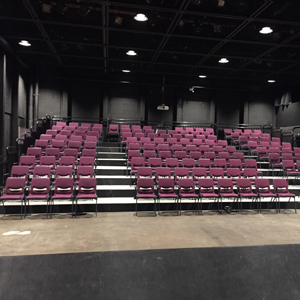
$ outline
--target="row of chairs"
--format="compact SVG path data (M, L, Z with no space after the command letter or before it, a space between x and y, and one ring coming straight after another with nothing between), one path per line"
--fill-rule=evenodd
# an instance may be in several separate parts
M28 166L13 166L11 170L10 177L21 178L25 178L26 185L30 185L31 175L32 174L32 178L49 178L53 184L57 178L63 178L69 177L73 178L75 184L78 184L81 178L91 178L95 176L95 174L93 166L80 165L76 170L71 166L59 165L54 170L48 166L35 166L31 172Z
M42 156L45 155L55 156L58 160L61 156L74 156L72 157L88 156L95 157L96 153L96 148L83 148L80 152L78 149L74 148L64 148L62 149L54 147L49 147L45 149L45 152L43 152L43 149L39 147L29 147L27 150L26 155L29 156L35 156L36 160L39 161Z
M157 184L162 178L173 178L176 184L180 179L187 178L192 178L197 185L198 180L204 178L212 178L215 183L221 178L231 178L235 184L238 179L243 177L250 179L253 184L258 177L258 173L256 169L250 168L246 168L242 171L237 168L229 168L225 171L221 168L212 168L208 169L201 167L195 167L191 169L184 167L176 167L172 169L168 167L159 167L154 171L149 167L139 167L136 172L136 176L137 180L141 178L154 178Z
M54 126L53 124L52 129L60 131L63 129L67 130L70 128L75 128L75 130L79 129L86 130L97 130L102 132L103 130L103 124L93 123L95 124L87 123L83 123L79 124L78 122L71 122L67 124L66 122L58 121Z
M228 168L234 168L238 169L242 172L244 168L250 168L255 170L258 174L262 173L258 170L256 159L245 159L244 163L239 159L229 159L229 163L224 159L215 159L212 161L209 159L200 159L197 161L191 158L183 158L182 161L179 161L178 158L166 158L165 162L162 158L150 158L146 163L144 157L133 157L131 161L130 168L128 164L128 169L130 169L130 174L135 175L138 168L148 166L155 172L156 169L164 166L173 169L177 167L185 167L191 170L196 167L205 168L208 173L211 168L221 168L225 173ZM293 166L289 166L290 169Z
M72 216L76 216L78 200L95 200L96 206L96 216L97 214L97 205L96 182L96 178L80 178L78 185L78 189L74 187L74 182L72 178L57 178L53 190L50 187L50 178L34 178L33 177L29 191L27 194L25 178L9 177L6 182L4 194L0 198L5 211L5 207L4 203L7 201L21 201L21 218L26 217L27 211L27 207L29 207L30 202L35 200L46 201L47 206L46 208L47 218L52 216L52 208L54 208L55 201L59 200L62 201L70 201L72 205Z
M180 214L181 210L181 200L184 199L194 200L197 207L197 211L202 213L202 202L205 200L214 200L218 205L218 211L222 212L222 198L227 200L231 199L238 204L238 212L242 212L242 207L243 199L250 199L257 203L257 211L261 213L261 199L270 198L270 203L275 202L276 206L276 212L280 214L280 198L288 198L288 203L292 198L294 199L295 213L297 212L297 208L295 195L289 192L287 181L284 179L273 179L274 192L271 192L269 180L261 178L255 180L255 189L253 189L251 180L242 178L237 180L237 193L233 187L233 183L232 179L219 179L216 186L214 180L210 178L198 179L198 194L196 191L193 179L179 179L178 183L178 187L176 190L174 180L171 178L163 178L158 182L157 194L154 187L154 180L151 178L141 178L137 180L136 203L136 216L138 212L138 200L154 200L154 212L156 215L156 200L159 204L159 212L160 210L160 203L165 199L174 199L177 206L177 214Z
M57 164L60 164L64 166L74 166L74 170L76 165L81 166L90 166L94 167L95 163L95 157L93 156L81 156L78 162L74 157L70 156L64 156L60 157L48 155L44 156L41 156L40 160L38 162L35 157L36 156L29 156L25 155L27 156L21 156L20 158L19 165L22 166L26 166L28 167L30 172L32 172L35 166L38 164L41 166L46 166L50 167L52 171L54 171L56 167Z

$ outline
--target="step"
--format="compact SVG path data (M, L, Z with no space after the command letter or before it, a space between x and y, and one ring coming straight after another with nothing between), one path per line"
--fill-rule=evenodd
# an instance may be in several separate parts
M97 165L102 166L127 166L127 160L124 158L97 158L96 161L97 161Z
M125 153L121 151L123 150L118 147L99 147L99 152L116 152Z
M99 158L112 158L110 159L118 158L122 158L126 159L126 157L125 153L119 152L98 152L96 157Z
M96 171L96 175L127 175L128 173L127 167L125 166L96 166L95 171Z
M96 175L97 183L99 185L129 185L133 183L133 179L132 181L129 176L123 175L108 176L106 175Z

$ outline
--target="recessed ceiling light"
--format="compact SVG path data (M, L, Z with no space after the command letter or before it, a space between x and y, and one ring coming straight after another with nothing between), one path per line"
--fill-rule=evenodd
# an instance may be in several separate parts
M275 83L277 81L273 80L268 80L269 83Z
M131 70L122 70L122 72L127 73L131 72L129 71Z
M219 63L227 63L230 61L226 58L221 58L219 61Z
M144 14L140 13L138 14L133 18L137 21L139 21L143 22L148 20L147 16Z
M133 50L129 50L129 52L128 50L126 54L130 56L134 56L138 54Z
M273 32L273 30L269 27L263 27L260 31L261 34L269 34Z
M199 75L199 78L206 78L208 76L204 75Z
M21 40L19 43L19 45L23 46L27 46L27 47L32 45L26 40Z

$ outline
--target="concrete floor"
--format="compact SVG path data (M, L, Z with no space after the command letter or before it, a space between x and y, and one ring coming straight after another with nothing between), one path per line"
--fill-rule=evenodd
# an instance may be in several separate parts
M27 218L23 220L17 220L10 217L0 220L0 256L28 255L43 254L106 251L159 249L211 247L251 246L256 245L291 244L300 244L300 214L295 214L291 211L281 214L255 214L251 213L243 215L207 215L197 216L193 215L145 217L136 217L130 212L99 213L97 218L88 216L72 219L68 217L63 217L51 219L42 219L38 217ZM11 235L5 235L12 231L17 231Z

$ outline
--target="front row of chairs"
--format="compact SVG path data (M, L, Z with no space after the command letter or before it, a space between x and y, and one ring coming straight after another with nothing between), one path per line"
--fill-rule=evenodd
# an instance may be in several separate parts
M295 195L289 192L286 179L273 179L274 192L271 192L269 180L264 178L258 178L255 182L255 189L252 188L252 183L250 179L241 178L236 181L237 191L236 193L233 187L233 180L228 178L219 179L217 183L217 193L215 190L215 181L211 178L203 178L198 181L199 192L196 194L194 180L190 178L184 179L179 179L178 183L178 187L176 190L174 179L170 178L162 178L159 180L157 190L154 189L154 180L151 178L138 178L137 184L136 201L136 216L138 212L138 200L148 201L153 199L154 207L154 213L156 216L156 202L159 206L157 211L160 212L160 202L166 199L171 199L175 200L177 214L181 214L181 199L187 199L194 200L194 202L197 206L197 213L202 212L202 202L207 199L216 202L218 207L218 211L222 212L222 199L231 199L238 204L238 212L242 212L242 205L243 199L250 199L257 204L257 213L261 212L261 200L264 198L270 198L270 203L275 202L276 208L276 212L280 214L280 198L289 198L288 203L292 197L294 199L295 211L296 214L296 202Z
M76 216L78 200L96 200L96 217L97 215L97 205L96 182L96 178L80 178L79 182L78 189L74 189L74 183L73 178L57 178L54 187L54 191L50 187L50 178L33 178L30 185L29 193L26 189L25 184L25 178L9 177L6 182L4 195L0 197L0 202L2 202L5 211L4 201L5 202L9 200L21 201L21 218L26 217L27 211L27 207L30 203L29 200L39 200L46 201L47 207L46 209L47 217L52 215L52 209L54 206L55 201L59 200L70 201L72 205L72 216Z

